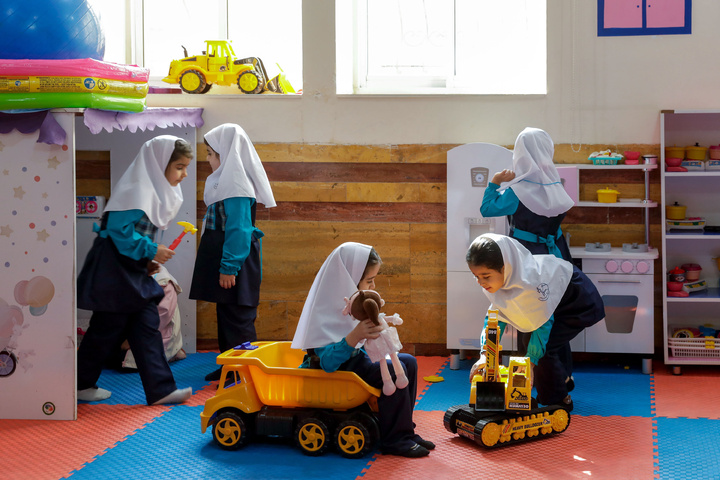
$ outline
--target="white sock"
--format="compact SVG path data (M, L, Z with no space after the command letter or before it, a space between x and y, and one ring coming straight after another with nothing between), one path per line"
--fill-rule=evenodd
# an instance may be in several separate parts
M151 405L157 405L175 403L182 403L188 399L192 394L192 387L188 387L184 389L177 389L166 396L155 402Z
M111 396L111 392L105 389L100 388L96 387L93 387L77 391L77 400L88 401L101 401L107 399Z

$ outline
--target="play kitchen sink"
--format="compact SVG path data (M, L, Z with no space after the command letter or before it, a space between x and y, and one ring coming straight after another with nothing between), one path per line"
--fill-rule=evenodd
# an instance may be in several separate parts
M590 252L611 252L611 244L609 243L593 242L595 243L585 243L585 251Z

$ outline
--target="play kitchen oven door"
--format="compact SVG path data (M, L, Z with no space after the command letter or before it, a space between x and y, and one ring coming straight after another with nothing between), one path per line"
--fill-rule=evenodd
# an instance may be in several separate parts
M604 302L605 319L585 330L585 352L654 354L653 298L653 260L590 260L586 258L583 262L583 270L596 287Z

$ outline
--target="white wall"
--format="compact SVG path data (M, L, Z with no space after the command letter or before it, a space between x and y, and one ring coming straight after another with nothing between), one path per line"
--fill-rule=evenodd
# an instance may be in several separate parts
M198 133L203 134L220 123L233 122L243 126L255 142L287 142L337 144L467 143L479 141L510 145L526 125L546 129L557 143L659 143L659 110L664 109L695 109L720 108L720 39L717 26L720 15L720 3L715 0L694 0L692 16L692 35L617 37L597 37L597 2L593 0L548 0L548 94L540 96L336 96L335 88L334 0L303 0L303 46L304 94L300 96L245 96L213 98L201 95L152 95L148 97L148 106L203 106L205 125ZM522 75L522 64L514 72L490 72L496 75Z

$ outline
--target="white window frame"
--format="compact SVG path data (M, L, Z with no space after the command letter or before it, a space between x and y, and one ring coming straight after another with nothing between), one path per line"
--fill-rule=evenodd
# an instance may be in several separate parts
M336 76L338 80L337 93L355 95L435 95L458 94L489 95L547 95L547 0L526 0L531 2L542 1L544 16L541 20L544 26L544 55L541 66L536 68L539 78L532 88L513 91L490 90L484 91L473 85L472 76L457 77L458 64L456 47L459 33L456 28L457 20L455 11L453 15L453 75L370 75L368 61L369 52L368 35L368 0L352 0L353 25L352 54L352 76L351 86L347 71L348 53L342 46L338 46L337 59L338 72ZM348 5L339 3L349 0L336 0L336 32L348 31L347 26ZM520 75L523 69L519 67L509 75ZM454 1L453 6L457 12L457 0Z
M125 37L124 60L114 59L109 61L116 61L130 65L146 66L148 47L145 43L145 0L119 0L123 5L125 20L124 25ZM205 0L204 6L210 4L215 6L219 12L226 12L219 15L217 21L217 32L212 35L219 39L227 38L231 31L230 24L231 0ZM150 78L151 85L162 86L167 86L162 80L168 72L164 71L152 71ZM271 76L277 73L274 57L269 59L262 57ZM296 89L302 87L296 83L303 81L299 70L293 85ZM183 53L179 51L167 61L169 66L171 59L179 58ZM101 4L108 0L94 0ZM191 55L198 52L187 51ZM234 32L237 36L237 27Z

